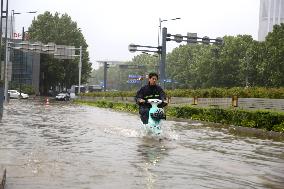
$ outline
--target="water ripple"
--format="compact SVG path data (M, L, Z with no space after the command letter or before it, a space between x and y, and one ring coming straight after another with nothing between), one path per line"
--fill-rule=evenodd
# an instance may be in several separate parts
M6 168L8 172L7 189L26 188L32 189L67 188L119 188L124 189L141 188L215 188L266 188L279 189L284 187L284 145L282 141L231 132L227 126L215 126L204 122L188 121L172 121L168 120L163 123L163 136L161 140L144 133L137 115L92 107L74 105L68 102L51 102L47 107L42 101L32 100L12 100L5 107L3 119L0 124L0 170Z

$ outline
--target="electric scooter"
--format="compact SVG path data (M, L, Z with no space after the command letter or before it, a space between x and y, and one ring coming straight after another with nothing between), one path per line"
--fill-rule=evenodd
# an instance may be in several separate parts
M161 128L161 121L162 119L166 119L166 115L163 109L158 107L158 104L161 104L163 101L159 99L148 99L147 102L151 104L152 107L150 108L149 112L149 116L148 123L146 126L147 130L151 132L152 134L156 135L160 135L162 131Z

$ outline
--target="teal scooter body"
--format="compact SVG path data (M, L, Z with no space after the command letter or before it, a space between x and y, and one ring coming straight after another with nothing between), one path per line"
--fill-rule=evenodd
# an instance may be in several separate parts
M149 127L149 131L155 135L160 135L162 131L161 130L161 119L166 119L166 117L163 109L158 107L159 106L157 105L162 103L162 100L158 99L147 99L148 103L150 103L152 107L150 108L149 113L149 117L147 126Z

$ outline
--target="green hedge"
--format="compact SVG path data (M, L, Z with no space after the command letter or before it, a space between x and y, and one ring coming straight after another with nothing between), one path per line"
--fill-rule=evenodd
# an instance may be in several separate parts
M270 131L284 132L284 113L264 111L255 111L243 110L231 109L209 108L198 108L190 106L183 106L181 107L169 107L167 113L169 115L174 117L192 119L212 122L226 124L230 124L238 126L242 126L247 127L263 129Z
M35 90L33 86L32 85L22 84L21 87L21 92L25 93L30 95L35 94ZM9 87L11 90L16 90L20 91L20 85L17 83L11 83Z
M86 105L99 107L104 108L110 108L123 111L136 112L138 112L138 106L136 104L126 103L117 102L105 101L104 100L100 101L90 101L74 100L75 103L82 104Z
M274 88L252 87L244 88L240 87L236 87L232 88L221 88L199 89L186 89L166 90L166 92L168 97L188 97L211 98L223 98L228 97L237 96L240 98L265 98L280 99L284 99L284 87L278 88ZM115 92L101 92L89 93L81 94L85 96L102 97L131 97L135 96L136 92L137 91L117 91Z
M284 88L273 88L253 87L243 88L239 87L235 87L233 88L220 88L200 89L191 90L189 89L180 89L169 91L167 91L168 96L177 97L194 97L194 96L202 98L222 98L228 97L237 96L240 98L267 98L280 99L284 99Z
M284 113L264 111L254 111L231 109L209 108L200 108L189 106L183 106L179 107L167 107L167 116L181 118L197 120L233 125L240 126L255 128L264 129L268 131L284 132ZM134 112L138 112L138 108L136 104L125 103L121 103L105 101L85 102L87 101L76 100L75 103L77 103L94 106L105 108L112 108L118 110Z

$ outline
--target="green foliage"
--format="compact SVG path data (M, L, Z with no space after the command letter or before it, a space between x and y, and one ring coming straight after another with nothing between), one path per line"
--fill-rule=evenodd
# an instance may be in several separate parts
M25 93L30 94L28 95L35 94L35 90L33 86L31 85L24 85L22 91Z
M11 89L15 90L20 91L20 88L21 88L21 92L25 93L30 95L35 94L35 90L33 86L32 85L22 84L21 87L20 86L19 83L11 83L9 87L9 89Z
M272 128L273 131L279 132L283 132L284 134L284 122L283 122L280 124L274 125Z
M220 88L198 89L182 89L170 90L166 90L166 93L168 97L188 97L211 98L223 98L237 96L240 98L262 98L283 99L284 97L284 89L283 87L279 88L273 88L253 87L245 88L239 87L235 87L233 88ZM116 91L114 92L101 92L85 93L81 94L82 96L101 97L133 97L136 95L136 91Z
M183 106L181 107L168 107L168 111L170 116L174 116L174 117L199 120L220 123L227 124L231 124L235 125L240 126L255 128L265 129L269 131L271 130L276 131L281 131L284 125L283 121L284 121L284 113L279 113L264 111L254 111L238 110L234 110L214 108L198 108L190 106Z
M94 106L104 108L111 108L117 110L123 111L136 112L138 111L138 108L136 104L126 103L115 102L107 101L89 101L75 100L74 103L79 104L87 105L92 106Z
M220 46L214 45L205 45L201 44L187 45L181 45L168 54L166 60L166 76L174 82L165 84L167 89L192 89L221 88L235 88L233 92L242 96L266 96L261 90L258 95L256 92L249 89L246 91L241 88L245 87L252 88L257 87L278 88L284 86L284 61L283 57L284 51L284 24L279 25L275 25L273 31L269 33L265 41L263 42L256 41L249 35L224 36L224 44ZM135 74L144 75L152 71L158 71L158 57L154 55L145 54L141 54L134 57L131 62L126 62L126 64L141 65L146 65L146 70L120 70L118 66L109 69L108 82L109 89L126 90L136 90L141 87L141 84L130 84L126 83L129 74ZM223 96L217 91L212 89L212 94L209 90L189 92L191 96L215 96L213 97ZM96 84L103 80L103 69L98 69L91 74L95 77ZM276 98L280 98L284 95L280 92ZM277 96L276 91L273 95ZM254 94L249 93L254 92Z
M232 109L209 108L199 108L191 106L170 107L169 105L166 112L167 116L181 118L198 120L219 123L226 124L230 124L238 126L242 126L246 127L264 129L269 131L284 132L284 114L280 113L265 111L252 111ZM137 112L138 108L136 104L105 101L95 101L89 102L77 100L75 102L80 104L84 104L94 106L105 108L111 108L124 111Z
M127 83L128 77L130 75L140 75L144 76L150 72L157 71L158 60L158 56L156 55L145 54L141 54L136 56L131 60L133 61L125 62L122 64L131 65L138 65L142 67L139 69L123 69L118 66L120 65L114 65L109 68L107 72L107 89L111 90L113 89L123 91L129 91L134 90L132 91L137 91L142 85L147 83L147 79L142 80L142 83L135 83L137 84L131 83L132 84ZM91 77L92 77L89 81L90 84L100 84L104 79L104 71L103 67L101 67L97 70L93 70L92 74L91 72Z
M256 86L271 87L279 87L284 86L284 79L283 75L284 71L284 61L283 57L284 49L284 23L280 25L275 25L273 32L270 32L267 37L265 42L254 41L252 37L248 35L228 36L224 36L224 43L222 46L210 45L202 45L198 44L194 45L182 45L175 49L167 55L167 77L175 81L174 86L176 88L199 88L222 87L243 87L247 85L252 87Z
M115 91L113 92L98 92L86 93L80 94L83 96L98 97L134 97L136 95L136 91Z
M284 61L283 57L284 51L284 45L283 47L284 41L284 24L282 23L279 25L274 25L273 30L273 31L268 34L265 41L265 46L267 50L266 52L266 56L264 60L263 67L264 65L264 78L267 80L266 85L269 86L275 86L277 87L284 86L284 79L283 75L284 71Z
M71 17L66 14L61 15L56 12L53 16L50 12L46 12L43 14L38 15L37 19L33 20L32 24L29 28L29 34L32 41L39 41L45 44L52 42L58 45L66 45L75 46L77 49L80 45L83 49L82 54L82 83L86 82L90 74L91 70L91 65L89 62L89 55L86 49L88 46L81 31L77 26L77 23L71 20ZM61 60L55 59L49 55L41 54L41 60L40 73L42 74L40 78L43 80L41 82L45 91L40 91L46 93L51 87L54 88L57 86L62 88L70 88L72 84L78 83L78 67L79 57L77 57L73 60ZM76 54L78 55L79 51L77 50Z

